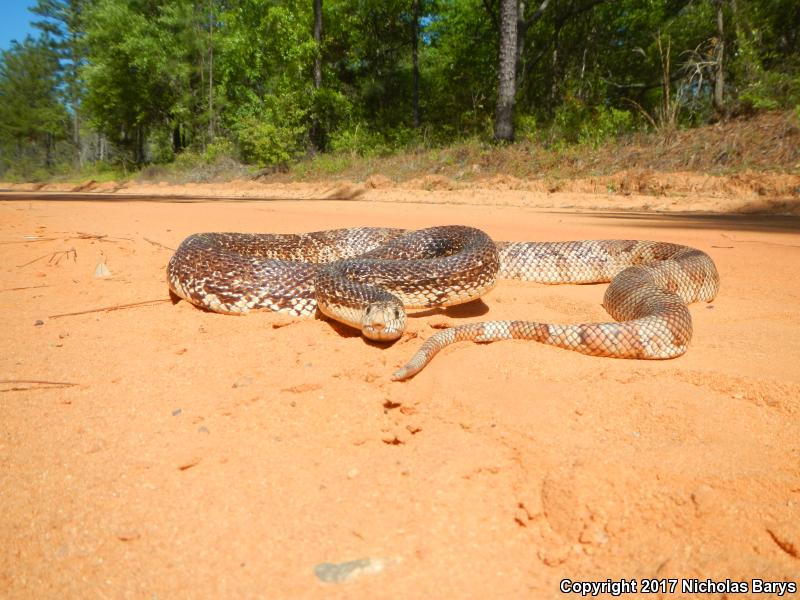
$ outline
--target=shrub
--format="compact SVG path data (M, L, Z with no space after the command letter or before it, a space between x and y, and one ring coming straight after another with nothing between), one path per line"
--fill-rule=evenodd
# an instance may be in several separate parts
M202 158L205 163L210 164L216 163L224 160L233 159L235 155L235 150L232 142L226 138L218 137L208 144L207 145L205 150L202 154Z
M243 160L261 166L267 166L287 163L304 151L308 132L308 99L296 98L297 94L287 92L282 95L270 95L243 105L231 120L230 128L234 134Z
M536 139L538 133L539 133L537 120L534 115L524 115L520 114L516 116L515 125L516 137L521 140L527 140L532 141Z
M608 106L588 106L578 99L568 98L556 111L551 129L551 139L557 145L561 143L573 144L578 143L587 144L593 147L597 147L607 140L633 130L635 126L634 116L628 111Z
M147 139L145 154L146 161L152 163L167 163L172 161L174 156L171 133L167 128L161 128L151 132Z
M330 149L335 153L347 153L360 156L370 157L388 153L392 148L387 146L379 133L371 131L366 125L360 122L357 122L347 127L341 128L330 133Z
M789 107L800 102L800 75L794 75L769 71L761 71L758 77L750 82L739 94L739 100L745 108L756 110L771 110L783 107Z
M601 107L594 111L595 116L592 122L584 123L580 133L580 140L596 147L611 138L614 138L631 131L635 128L635 121L633 116L629 111L618 109L611 107Z

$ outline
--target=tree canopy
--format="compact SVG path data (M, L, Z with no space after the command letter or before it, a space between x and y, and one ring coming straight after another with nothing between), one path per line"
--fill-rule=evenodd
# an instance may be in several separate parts
M135 165L169 162L187 151L212 156L223 153L260 166L283 164L315 152L384 152L414 144L445 144L471 135L506 139L547 131L568 143L597 139L639 127L686 127L751 111L800 105L800 3L790 0L339 0L39 0L31 12L41 37L14 43L0 54L0 172L42 170L100 160ZM511 130L496 136L501 111Z

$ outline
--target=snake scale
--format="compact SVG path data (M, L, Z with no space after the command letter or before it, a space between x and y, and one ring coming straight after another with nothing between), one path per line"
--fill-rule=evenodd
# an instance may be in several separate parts
M649 359L668 359L684 354L692 334L692 322L687 303L713 300L719 290L719 276L711 257L698 249L665 242L626 240L591 240L556 242L495 242L481 230L463 226L444 226L412 231L398 229L362 227L295 234L205 233L191 235L182 242L167 265L167 280L173 293L202 308L221 313L244 313L254 310L270 310L311 317L317 311L359 330L369 339L387 341L400 338L406 326L406 309L448 306L473 301L492 289L498 279L515 279L549 284L610 282L602 305L615 321L604 323L556 324L522 320L470 323L443 330L429 337L409 362L392 376L395 380L408 379L421 370L441 348L457 341L489 342L506 339L529 339L595 356Z

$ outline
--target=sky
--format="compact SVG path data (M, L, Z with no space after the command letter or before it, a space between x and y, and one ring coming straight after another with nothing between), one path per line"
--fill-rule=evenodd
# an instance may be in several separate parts
M30 33L35 36L38 35L38 30L34 30L28 22L35 16L29 12L28 7L36 4L35 0L0 0L0 49L8 49L13 39L20 41L24 40L26 34Z

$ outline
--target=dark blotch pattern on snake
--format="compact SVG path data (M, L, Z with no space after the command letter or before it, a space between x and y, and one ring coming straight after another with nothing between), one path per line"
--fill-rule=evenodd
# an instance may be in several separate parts
M561 242L494 242L481 230L458 226L448 226L412 231L384 228L352 228L301 234L206 233L193 235L184 240L169 262L167 274L171 291L197 305L216 312L239 313L265 309L310 317L318 309L331 318L360 329L366 337L378 340L398 339L405 327L405 309L455 305L473 300L488 292L498 279L516 279L550 284L610 282L602 305L617 322L573 324L554 324L520 320L471 323L443 330L430 337L406 365L394 374L395 379L407 379L422 369L441 348L457 341L489 342L505 339L529 339L597 356L652 359L674 358L685 352L693 330L687 303L713 300L719 290L719 277L712 259L700 250L671 243L627 240L592 240Z

